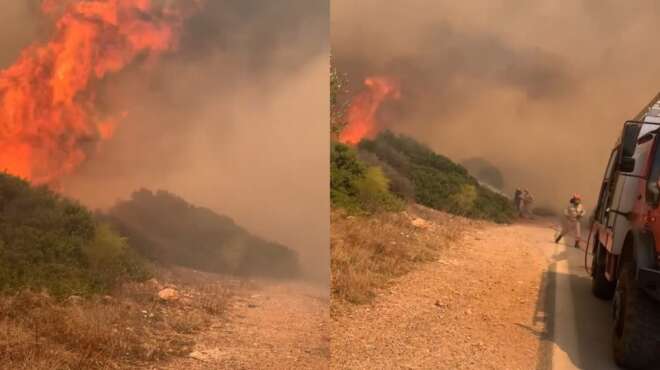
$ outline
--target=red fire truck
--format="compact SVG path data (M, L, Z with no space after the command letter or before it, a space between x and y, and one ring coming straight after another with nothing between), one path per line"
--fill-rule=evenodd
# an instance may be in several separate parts
M660 230L660 93L638 116L624 124L621 136L611 153L602 183L598 202L590 230L587 253L592 252L591 274L593 294L599 298L613 301L613 351L616 364L628 368L646 368L658 361L660 348Z

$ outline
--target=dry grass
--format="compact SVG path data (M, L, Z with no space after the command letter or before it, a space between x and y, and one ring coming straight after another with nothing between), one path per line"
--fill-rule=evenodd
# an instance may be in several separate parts
M177 302L162 302L155 296L161 284L150 282L142 284L129 284L122 287L111 296L73 299L61 303L42 293L23 292L13 296L0 298L0 369L128 369L157 363L173 356L187 355L194 345L194 335L222 316L228 299L228 290L217 281L194 285L178 282L176 287L181 297Z
M377 289L384 287L387 282L412 270L416 264L432 261L437 257L442 248L458 238L465 226L475 222L416 205L409 207L407 211L396 213L386 213L369 216L349 216L340 210L333 210L331 217L331 248L332 292L333 307L336 303L347 302L357 304L367 303L372 300ZM417 218L421 218L426 221L422 227L415 226L412 221Z

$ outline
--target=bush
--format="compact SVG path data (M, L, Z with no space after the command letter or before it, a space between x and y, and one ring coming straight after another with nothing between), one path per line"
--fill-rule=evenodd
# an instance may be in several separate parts
M357 158L357 154L355 150L341 143L333 143L331 154L331 201L334 206L345 209L354 213L374 213L388 211L397 211L403 209L404 201L390 192L390 181L384 174L382 169L377 166L368 166Z
M57 296L72 294L79 294L83 295L103 290L113 285L118 279L135 277L134 271L144 271L138 259L129 258L128 247L124 245L121 253L109 254L101 251L108 250L111 241L115 241L120 237L108 228L98 225L90 211L73 201L60 196L44 187L33 188L27 181L0 172L0 292L6 293L22 289L44 289ZM102 266L102 261L112 266Z
M388 187L389 191L398 196L398 197L407 201L415 201L414 187L410 179L405 176L389 164L379 159L376 155L370 152L361 149L358 153L358 158L362 161L370 166L380 167L384 175L388 180L389 184Z
M218 214L207 208L193 206L181 198L165 191L154 192L143 189L133 193L130 200L119 202L104 216L106 221L111 223L127 236L130 243L136 246L141 254L152 260L168 264L179 265L210 272L243 275L257 275L279 277L296 276L299 272L298 257L296 253L285 246L258 238L237 225L228 217Z
M146 280L149 276L144 263L134 250L130 248L126 238L121 236L114 231L109 224L101 223L97 225L93 241L87 244L83 252L88 261L89 267L96 285L106 289L110 288L122 280L128 278L135 280Z

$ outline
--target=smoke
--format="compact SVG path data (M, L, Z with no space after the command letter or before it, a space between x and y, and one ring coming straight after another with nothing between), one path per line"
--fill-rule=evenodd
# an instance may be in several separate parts
M423 0L379 2L368 0L356 4L345 0L332 2L332 48L338 69L348 74L353 94L360 91L359 83L367 76L388 75L401 81L402 99L385 103L379 118L382 126L411 135L458 161L474 157L487 158L503 172L507 192L517 186L528 187L540 204L563 208L571 194L579 192L593 206L611 149L624 121L634 116L660 89L660 75L656 67L659 50L654 39L660 29L660 4L650 0L637 1L634 6L624 6L615 1L580 0L490 1L455 2L446 0L431 3Z
M139 188L166 189L197 205L207 207L233 218L236 222L257 235L289 246L300 253L303 267L311 278L328 284L329 201L327 191L329 174L327 152L328 134L328 3L321 1L288 0L275 2L235 0L213 1L208 0L203 10L186 21L178 50L155 63L137 64L99 83L97 100L99 113L127 112L118 125L113 139L105 142L72 176L62 179L62 191L92 207L105 208ZM30 6L15 6L13 1L3 0L15 9L11 26L4 22L1 34L20 28L24 44L28 44L40 35L41 23ZM2 54L3 62L10 63L23 45L19 41L15 49ZM25 29L19 26L25 20Z

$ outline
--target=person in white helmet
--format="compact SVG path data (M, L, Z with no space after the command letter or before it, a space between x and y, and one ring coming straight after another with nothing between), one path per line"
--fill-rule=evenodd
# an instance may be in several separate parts
M580 195L576 194L570 199L569 206L564 211L564 217L559 235L555 238L555 243L558 243L567 234L572 231L575 233L575 241L574 248L580 248L581 233L580 226L580 222L585 213L585 211L582 204Z

